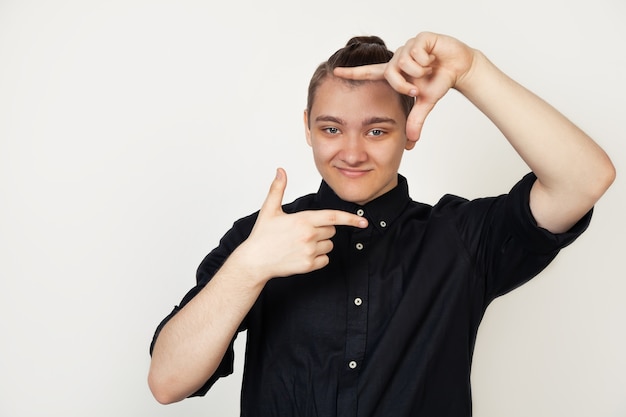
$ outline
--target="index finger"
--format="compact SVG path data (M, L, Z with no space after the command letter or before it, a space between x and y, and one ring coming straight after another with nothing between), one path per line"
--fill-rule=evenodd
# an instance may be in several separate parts
M338 77L347 79L358 80L366 80L373 81L385 79L384 74L387 63L381 63L379 64L373 64L354 67L337 67L333 70L333 74Z
M338 210L327 209L325 210L321 210L311 211L312 221L313 225L317 227L328 226L335 226L340 225L351 226L361 228L365 228L368 226L368 222L366 218L358 216L358 215L344 211Z
M418 94L417 88L411 83L406 80L404 75L396 69L389 66L389 63L382 63L352 67L338 67L334 69L334 75L341 78L362 81L382 81L386 80L397 92L414 97Z

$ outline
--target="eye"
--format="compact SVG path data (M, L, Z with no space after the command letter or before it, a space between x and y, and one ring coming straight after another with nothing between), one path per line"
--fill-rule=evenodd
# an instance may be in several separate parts
M335 135L339 133L339 129L335 127L326 127L321 130L331 135Z
M384 135L385 131L384 131L380 129L373 129L368 132L369 137L370 136L379 137L383 135Z

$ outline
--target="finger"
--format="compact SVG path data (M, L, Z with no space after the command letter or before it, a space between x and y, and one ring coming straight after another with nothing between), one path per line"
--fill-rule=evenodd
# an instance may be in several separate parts
M387 73L394 71L402 74L404 78L411 79L422 78L432 74L433 70L431 65L434 58L434 56L429 56L423 49L411 49L408 54L401 54L394 58L391 65L387 68ZM388 80L389 74L385 74Z
M318 256L327 254L331 252L334 246L332 241L330 240L323 240L317 243L316 251L318 255Z
M387 63L383 63L379 64L375 64L352 67L338 67L334 69L333 74L338 77L347 79L358 80L368 80L373 81L385 79L384 74Z
M394 90L401 94L407 95L413 97L417 96L419 92L416 86L408 81L407 80L405 75L397 70L389 67L385 73L385 77L387 81L391 86Z
M434 62L436 58L434 54L429 53L429 49L432 49L432 46L419 44L417 46L410 49L409 54L415 62L419 65L423 67L429 67Z
M420 137L425 120L428 115L434 107L435 103L431 103L423 101L418 97L407 119L406 132L409 141L416 142ZM414 145L406 149L410 149L415 145Z
M313 271L321 269L329 264L329 259L328 255L324 254L316 257L313 261L310 271Z
M331 238L336 234L336 230L335 226L329 225L331 226L320 226L316 227L317 234L316 237L318 241L326 240Z
M282 212L282 201L284 196L284 192L286 188L287 180L286 172L281 168L277 168L276 175L271 185L265 201L262 206L260 215L267 213L271 213Z
M407 42L407 46L409 47L411 55L414 55L420 63L434 60L435 54L433 53L438 41L440 37L436 34L431 32L421 32L414 38Z
M351 213L339 210L327 210L310 211L312 225L317 227L326 226L335 226L340 225L351 226L361 228L366 228L368 224L367 219Z

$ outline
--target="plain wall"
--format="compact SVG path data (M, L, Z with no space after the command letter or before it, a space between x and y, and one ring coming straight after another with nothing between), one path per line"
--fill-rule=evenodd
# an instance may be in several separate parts
M1 0L0 5L0 401L0 416L237 416L245 335L237 340L236 374L219 382L206 397L167 406L158 405L147 388L148 348L155 327L194 283L196 266L237 218L259 209L278 165L286 168L289 178L285 201L316 190L320 179L303 136L302 118L308 80L315 67L354 35L377 34L394 50L422 29L449 34L485 52L500 68L561 110L606 148L618 169L618 179L597 206L590 229L535 280L491 304L479 333L472 374L475 416L626 416L626 318L624 257L626 144L624 69L626 65L626 4L621 0L573 1L421 1L391 0L222 2L198 1L161 1ZM505 193L527 170L498 131L460 95L452 91L434 110L415 149L405 155L401 171L409 179L412 198L432 204L445 192L470 198Z

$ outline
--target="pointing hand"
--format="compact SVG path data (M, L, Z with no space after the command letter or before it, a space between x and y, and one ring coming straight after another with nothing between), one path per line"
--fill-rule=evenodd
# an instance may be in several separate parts
M276 277L281 277L310 272L325 267L329 262L328 254L334 246L330 239L336 234L336 226L342 225L363 228L367 228L367 220L354 214L338 210L320 210L304 211L291 214L284 213L282 209L282 202L287 182L286 172L279 167L276 177L272 183L265 201L259 212L257 220L249 237L244 243L248 262L254 265L256 273L267 280Z

